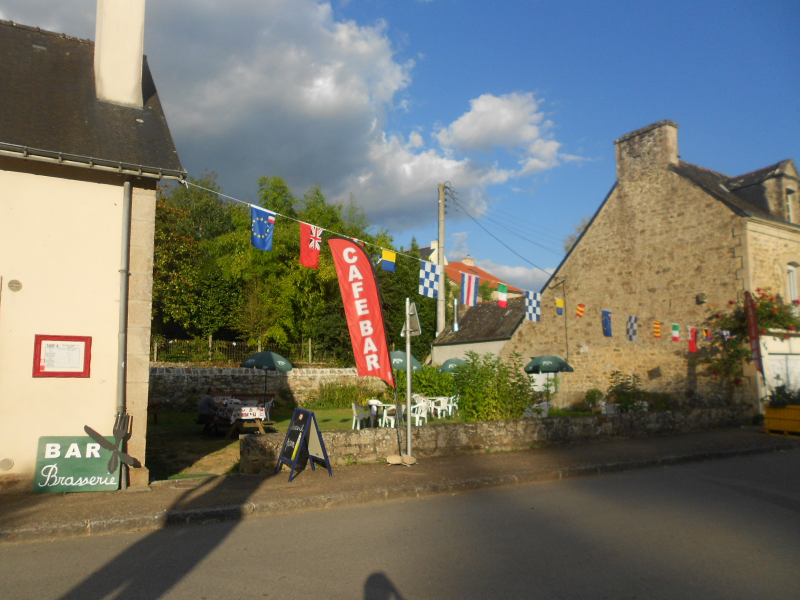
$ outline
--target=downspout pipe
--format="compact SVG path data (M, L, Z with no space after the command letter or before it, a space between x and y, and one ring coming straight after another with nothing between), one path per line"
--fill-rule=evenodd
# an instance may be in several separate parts
M126 179L123 185L123 207L122 230L121 259L119 272L120 276L120 296L118 338L118 355L116 409L117 415L122 415L126 414L127 350L128 318L128 307L130 268L131 209L132 205L132 186L130 181ZM120 468L120 486L123 490L127 488L126 465L122 464ZM124 447L119 449L125 451Z

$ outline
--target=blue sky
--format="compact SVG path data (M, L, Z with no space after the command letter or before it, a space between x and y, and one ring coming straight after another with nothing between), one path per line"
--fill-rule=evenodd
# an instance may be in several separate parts
M253 202L259 175L281 175L299 196L317 182L328 198L345 202L354 197L377 227L389 229L398 245L408 245L412 235L424 246L436 237L436 184L449 180L462 204L470 207L476 219L515 251L510 251L454 207L447 210L447 257L457 259L470 252L479 265L522 287L538 289L547 276L532 265L551 271L560 261L563 239L581 219L595 211L615 181L614 138L664 118L678 122L681 159L730 175L742 174L788 158L800 159L800 45L796 31L800 8L797 1L683 2L660 3L619 1L614 3L451 0L353 0L328 3L314 0L179 0L147 3L145 49L183 164L193 174L215 170L226 193ZM0 0L1 18L93 40L95 1Z

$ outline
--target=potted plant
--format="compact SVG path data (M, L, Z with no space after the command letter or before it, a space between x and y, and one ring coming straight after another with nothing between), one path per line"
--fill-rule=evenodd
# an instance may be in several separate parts
M765 399L765 417L764 426L768 431L800 433L800 390L792 390L783 385L778 385Z

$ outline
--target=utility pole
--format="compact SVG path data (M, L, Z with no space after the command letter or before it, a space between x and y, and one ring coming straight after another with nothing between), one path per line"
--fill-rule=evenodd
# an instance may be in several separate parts
M436 324L436 337L443 331L446 325L446 278L445 265L445 233L444 229L445 209L445 184L439 184L438 189L438 252L437 261L441 268L437 301Z

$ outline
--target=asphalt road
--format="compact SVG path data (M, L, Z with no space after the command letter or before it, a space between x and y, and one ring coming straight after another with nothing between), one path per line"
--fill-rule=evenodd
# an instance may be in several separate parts
M800 599L800 451L795 451L446 496L126 535L0 546L0 599L148 599L331 598L377 600L439 598L579 598L770 599Z

